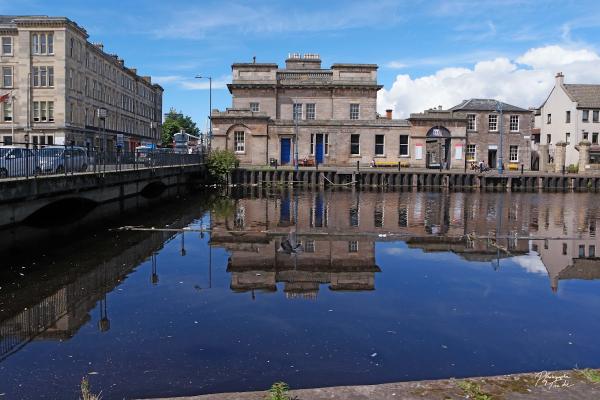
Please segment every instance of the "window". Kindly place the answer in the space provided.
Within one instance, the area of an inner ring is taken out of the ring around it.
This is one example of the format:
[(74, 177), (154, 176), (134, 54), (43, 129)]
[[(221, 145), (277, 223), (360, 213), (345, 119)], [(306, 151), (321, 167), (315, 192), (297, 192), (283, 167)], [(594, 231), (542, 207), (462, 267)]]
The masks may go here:
[(400, 207), (398, 210), (398, 226), (401, 227), (407, 227), (408, 225), (408, 209), (405, 207)]
[(54, 109), (54, 105), (53, 101), (33, 101), (33, 120), (36, 122), (53, 122), (54, 120), (53, 113)]
[(10, 122), (13, 120), (12, 111), (12, 103), (6, 102), (4, 102), (3, 105), (3, 121), (6, 122)]
[(348, 244), (348, 252), (353, 253), (357, 253), (358, 251), (358, 241), (349, 241)]
[(307, 253), (314, 253), (315, 251), (315, 241), (310, 239), (307, 239), (305, 243), (305, 246), (304, 251)]
[(581, 258), (585, 257), (585, 245), (579, 245), (578, 247), (579, 253), (578, 251), (579, 258)]
[(245, 151), (245, 132), (243, 131), (235, 131), (234, 134), (234, 146), (235, 152), (242, 153)]
[(324, 134), (323, 136), (324, 144), (324, 154), (327, 155), (329, 154), (329, 136), (328, 134)]
[(310, 137), (310, 154), (313, 155), (314, 155), (314, 144), (315, 134), (311, 134)]
[(562, 243), (562, 255), (567, 255), (568, 250), (568, 246), (567, 243)]
[(12, 67), (2, 67), (2, 79), (3, 87), (6, 88), (11, 88), (13, 85), (13, 72)]
[(571, 117), (571, 111), (566, 111), (565, 121), (566, 123), (570, 123)]
[(589, 110), (582, 110), (582, 122), (589, 122)]
[(301, 120), (302, 118), (302, 104), (300, 103), (294, 103), (293, 106), (293, 120)]
[(547, 144), (551, 144), (551, 134), (547, 134), (547, 136), (546, 134), (547, 138), (546, 142)]
[(384, 223), (384, 210), (383, 203), (380, 202), (375, 205), (374, 212), (374, 226), (377, 227), (383, 227)]
[(259, 112), (260, 110), (259, 103), (257, 102), (251, 102), (250, 105), (250, 110), (253, 112)]
[(384, 135), (375, 135), (375, 155), (378, 156), (382, 156), (385, 154), (384, 147)]
[(595, 245), (589, 245), (588, 257), (593, 258), (595, 258)]
[(400, 135), (399, 142), (399, 155), (402, 157), (408, 157), (409, 155), (409, 136), (407, 135)]
[(359, 104), (353, 103), (354, 104), (350, 104), (350, 119), (353, 120), (359, 120), (360, 110)]
[(2, 144), (5, 145), (12, 145), (12, 137), (10, 136), (3, 136)]
[(600, 112), (600, 110), (594, 110), (593, 113), (592, 121), (595, 123), (599, 122)]
[(510, 122), (509, 127), (511, 132), (518, 132), (519, 130), (519, 116), (517, 115), (511, 115), (510, 118)]
[(588, 140), (588, 138), (589, 136), (587, 132), (583, 132), (583, 138), (584, 140)]
[(494, 114), (490, 114), (489, 116), (488, 114), (489, 131), (497, 131), (498, 129), (498, 115)]
[(551, 114), (547, 114), (547, 124), (551, 124)]
[(54, 87), (54, 67), (50, 66), (33, 66), (33, 87)]
[(511, 145), (509, 151), (509, 158), (510, 162), (518, 162), (518, 146), (514, 145)]
[(598, 139), (599, 133), (595, 132), (596, 133), (592, 133), (592, 144), (598, 144)]
[(315, 120), (316, 112), (315, 114), (316, 107), (314, 103), (309, 103), (307, 104), (306, 105), (306, 119), (309, 120)]
[(570, 133), (566, 133), (565, 138), (566, 143), (567, 145), (570, 144)]
[(34, 33), (32, 36), (32, 53), (38, 55), (45, 55), (54, 53), (53, 48), (53, 33)]
[(70, 71), (69, 69), (69, 87), (70, 89), (74, 89), (74, 72), (72, 68)]
[(468, 144), (466, 148), (466, 161), (476, 161), (476, 145), (472, 144)]
[(360, 135), (358, 134), (351, 134), (350, 147), (350, 154), (353, 155), (360, 155)]
[(12, 43), (13, 38), (11, 37), (2, 37), (2, 55), (12, 55), (13, 53), (13, 41)]
[(467, 114), (467, 130), (472, 131), (476, 131), (476, 114)]
[(360, 222), (360, 213), (359, 206), (357, 205), (352, 206), (349, 211), (350, 226), (353, 227), (358, 227)]

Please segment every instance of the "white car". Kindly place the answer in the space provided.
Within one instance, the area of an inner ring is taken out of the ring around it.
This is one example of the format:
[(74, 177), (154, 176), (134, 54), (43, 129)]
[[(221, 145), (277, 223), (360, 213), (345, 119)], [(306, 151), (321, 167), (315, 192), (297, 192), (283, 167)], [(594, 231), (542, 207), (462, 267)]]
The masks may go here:
[(10, 146), (0, 146), (0, 179), (10, 177), (33, 176), (41, 172), (38, 166), (37, 166), (35, 154), (29, 149)]
[(47, 146), (38, 151), (37, 156), (37, 163), (40, 171), (44, 173), (56, 173), (58, 174), (66, 172), (85, 172), (88, 168), (88, 159), (86, 149), (81, 147)]

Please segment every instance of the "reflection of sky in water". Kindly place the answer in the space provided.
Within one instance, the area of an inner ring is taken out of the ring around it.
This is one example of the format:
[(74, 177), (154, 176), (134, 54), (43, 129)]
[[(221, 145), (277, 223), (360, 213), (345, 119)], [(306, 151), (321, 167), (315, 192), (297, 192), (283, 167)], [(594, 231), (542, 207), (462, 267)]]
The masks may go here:
[[(102, 334), (98, 328), (100, 309), (95, 299), (90, 306), (89, 317), (70, 337), (53, 337), (48, 331), (44, 340), (34, 340), (0, 363), (0, 392), (11, 398), (75, 398), (80, 377), (88, 372), (94, 389), (102, 390), (104, 399), (197, 394), (224, 391), (263, 389), (281, 379), (296, 387), (378, 383), (402, 380), (500, 374), (514, 372), (600, 366), (600, 349), (597, 345), (597, 333), (600, 329), (600, 280), (562, 280), (557, 294), (551, 291), (547, 272), (536, 251), (501, 259), (498, 269), (491, 260), (468, 260), (454, 251), (424, 251), (425, 247), (400, 241), (359, 243), (360, 252), (374, 247), (375, 264), (382, 270), (374, 273), (374, 290), (333, 291), (331, 279), (352, 280), (355, 273), (335, 275), (340, 265), (303, 266), (306, 280), (320, 274), (314, 299), (287, 298), (283, 291), (294, 282), (278, 279), (275, 292), (256, 291), (232, 292), (232, 279), (237, 272), (264, 279), (273, 271), (251, 266), (240, 272), (231, 265), (230, 253), (218, 246), (208, 249), (208, 235), (203, 239), (196, 231), (169, 240), (156, 256), (157, 285), (150, 283), (154, 265), (149, 257), (105, 296), (110, 329)], [(252, 247), (256, 265), (265, 261), (269, 244), (258, 250)], [(293, 265), (293, 255), (277, 252), (280, 262)], [(327, 245), (327, 240), (316, 239), (314, 245), (317, 250)], [(80, 316), (88, 313), (85, 304), (75, 305)], [(207, 218), (194, 220), (193, 225), (207, 224)], [(335, 211), (331, 208), (329, 225), (333, 224)], [(129, 233), (120, 233), (121, 240), (127, 240)], [(187, 250), (181, 257), (182, 242)], [(66, 299), (77, 294), (65, 293)]]

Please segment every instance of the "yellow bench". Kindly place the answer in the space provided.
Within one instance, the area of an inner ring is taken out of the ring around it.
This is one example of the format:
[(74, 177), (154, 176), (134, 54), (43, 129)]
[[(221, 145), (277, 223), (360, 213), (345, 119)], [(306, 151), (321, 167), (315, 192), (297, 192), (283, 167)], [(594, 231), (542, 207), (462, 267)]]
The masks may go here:
[[(375, 167), (398, 167), (399, 162), (391, 161), (375, 161), (374, 166)], [(399, 166), (406, 168), (410, 166), (410, 163), (407, 161), (401, 161)]]

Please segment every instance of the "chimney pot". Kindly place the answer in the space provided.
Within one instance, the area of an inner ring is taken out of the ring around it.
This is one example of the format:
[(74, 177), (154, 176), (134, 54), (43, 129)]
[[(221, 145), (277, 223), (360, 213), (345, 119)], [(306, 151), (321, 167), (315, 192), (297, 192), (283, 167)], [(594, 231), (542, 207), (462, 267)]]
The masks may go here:
[(562, 85), (564, 82), (564, 76), (562, 72), (558, 72), (555, 77), (557, 86), (558, 85)]
[(388, 109), (384, 110), (386, 111), (386, 119), (390, 120), (392, 119), (392, 115), (393, 111), (392, 109)]

